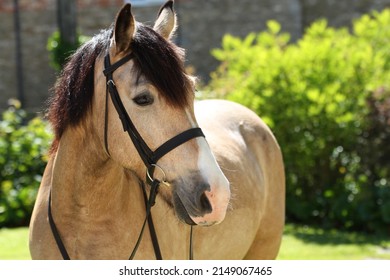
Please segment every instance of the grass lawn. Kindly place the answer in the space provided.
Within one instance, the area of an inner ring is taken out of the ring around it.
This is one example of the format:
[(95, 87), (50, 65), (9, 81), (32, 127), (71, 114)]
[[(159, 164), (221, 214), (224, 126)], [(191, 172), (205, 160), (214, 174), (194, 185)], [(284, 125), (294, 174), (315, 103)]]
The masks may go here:
[[(390, 237), (384, 238), (376, 236), (369, 236), (359, 233), (349, 233), (333, 230), (326, 231), (309, 227), (292, 225), (287, 225), (285, 231), (283, 238), (282, 245), (278, 259), (283, 260), (353, 260), (376, 259), (390, 259)], [(28, 228), (17, 228), (15, 229), (0, 229), (0, 260), (12, 259), (13, 260), (19, 260), (30, 259), (28, 247)]]
[(354, 233), (331, 230), (325, 230), (313, 228), (305, 226), (286, 225), (281, 248), (278, 259), (283, 260), (354, 260), (377, 259), (390, 259), (390, 237), (383, 237), (361, 234), (363, 233)]
[(16, 228), (12, 229), (0, 229), (0, 260), (26, 260), (31, 259), (30, 256), (28, 246), (28, 228)]

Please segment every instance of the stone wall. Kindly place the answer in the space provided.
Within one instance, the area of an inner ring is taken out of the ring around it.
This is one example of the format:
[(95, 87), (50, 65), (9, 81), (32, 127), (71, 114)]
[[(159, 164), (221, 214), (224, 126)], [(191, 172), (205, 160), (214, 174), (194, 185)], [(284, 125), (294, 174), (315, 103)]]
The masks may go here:
[[(210, 55), (210, 50), (219, 47), (223, 35), (227, 33), (243, 37), (250, 32), (257, 32), (264, 30), (267, 20), (274, 19), (281, 23), (284, 31), (289, 32), (295, 41), (302, 35), (304, 28), (316, 19), (322, 17), (327, 18), (331, 26), (349, 26), (353, 19), (372, 10), (381, 10), (390, 6), (390, 0), (239, 0), (175, 0), (179, 21), (179, 28), (175, 39), (178, 44), (187, 49), (187, 64), (193, 66), (198, 76), (204, 81), (208, 81), (209, 73), (215, 69), (218, 64)], [(56, 0), (20, 0), (20, 11), (23, 67), (23, 84), (25, 95), (25, 107), (35, 111), (42, 110), (49, 91), (55, 81), (56, 73), (49, 65), (49, 60), (46, 48), (47, 39), (56, 29)], [(0, 109), (6, 108), (8, 98), (17, 98), (16, 62), (13, 0), (0, 0)], [(79, 31), (83, 34), (92, 36), (111, 24), (123, 0), (78, 0), (78, 21)], [(159, 7), (132, 7), (137, 20), (152, 25)]]
[(297, 38), (301, 35), (301, 16), (299, 0), (243, 0), (239, 1), (235, 0), (199, 0), (197, 1), (185, 1), (179, 4), (178, 10), (181, 29), (180, 27), (177, 40), (180, 45), (187, 49), (189, 63), (194, 66), (198, 74), (203, 80), (207, 81), (209, 72), (216, 68), (218, 64), (210, 55), (210, 50), (220, 47), (222, 38), (227, 33), (237, 36), (243, 37), (252, 32), (258, 32), (265, 29), (266, 22), (271, 19), (276, 19), (284, 26), (284, 30), (292, 34), (292, 37)]

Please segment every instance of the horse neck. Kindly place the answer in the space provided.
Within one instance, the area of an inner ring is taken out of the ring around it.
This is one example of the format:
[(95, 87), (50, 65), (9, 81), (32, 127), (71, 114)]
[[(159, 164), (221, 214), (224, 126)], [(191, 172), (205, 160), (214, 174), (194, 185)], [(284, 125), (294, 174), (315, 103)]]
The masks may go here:
[(105, 215), (111, 216), (117, 214), (112, 212), (122, 213), (129, 209), (123, 209), (124, 205), (132, 205), (131, 198), (135, 196), (139, 197), (139, 181), (133, 173), (124, 169), (113, 161), (108, 158), (99, 142), (99, 138), (91, 132), (87, 133), (81, 129), (68, 128), (61, 137), (55, 160), (52, 177), (52, 188), (53, 210), (56, 206), (61, 208), (61, 213), (67, 212), (63, 217), (73, 217), (79, 215), (87, 215), (89, 220), (93, 220), (95, 216), (100, 219)]

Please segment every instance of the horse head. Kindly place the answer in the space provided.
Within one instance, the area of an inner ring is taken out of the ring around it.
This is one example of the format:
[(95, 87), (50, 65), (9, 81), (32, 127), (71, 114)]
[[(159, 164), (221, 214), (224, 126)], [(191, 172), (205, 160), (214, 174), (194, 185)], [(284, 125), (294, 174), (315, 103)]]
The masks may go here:
[[(94, 73), (93, 115), (98, 132), (101, 137), (102, 147), (105, 146), (109, 159), (132, 171), (140, 178), (145, 178), (145, 163), (139, 155), (139, 151), (124, 130), (113, 101), (107, 97), (107, 80), (103, 72), (108, 67), (104, 63), (104, 57), (108, 54), (110, 65), (114, 65), (115, 71), (112, 71), (112, 80), (125, 110), (137, 131), (138, 136), (152, 152), (158, 149), (162, 144), (187, 130), (196, 128), (197, 124), (194, 113), (195, 80), (185, 72), (183, 51), (170, 40), (176, 28), (176, 17), (173, 7), (173, 1), (169, 1), (161, 8), (153, 29), (135, 21), (129, 3), (123, 6), (116, 18), (107, 52), (97, 56)], [(153, 176), (165, 182), (160, 187), (159, 194), (175, 211), (178, 218), (188, 224), (209, 225), (219, 223), (224, 219), (230, 198), (229, 183), (217, 163), (204, 137), (195, 137), (175, 147), (157, 160)]]

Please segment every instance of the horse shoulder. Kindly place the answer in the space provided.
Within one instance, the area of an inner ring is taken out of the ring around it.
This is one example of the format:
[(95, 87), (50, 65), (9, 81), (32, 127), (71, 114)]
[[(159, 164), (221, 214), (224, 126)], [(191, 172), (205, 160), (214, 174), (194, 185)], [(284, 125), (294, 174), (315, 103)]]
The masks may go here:
[(254, 112), (243, 106), (233, 102), (222, 100), (204, 100), (196, 103), (195, 110), (197, 119), (200, 126), (205, 132), (207, 140), (212, 147), (213, 151), (216, 155), (222, 154), (233, 160), (239, 155), (248, 159), (248, 154), (255, 165), (257, 162), (267, 160), (267, 165), (272, 162), (272, 157), (277, 157), (281, 160), (281, 153), (280, 148), (271, 130)]
[(247, 228), (246, 234), (252, 234), (254, 241), (248, 249), (245, 258), (254, 259), (271, 259), (276, 257), (279, 248), (284, 222), (285, 187), (284, 170), (281, 150), (271, 130), (255, 113), (243, 106), (233, 102), (220, 100), (209, 100), (196, 103), (195, 109), (197, 120), (204, 131), (213, 152), (223, 171), (231, 183), (232, 193), (232, 213), (226, 217), (241, 216), (245, 214), (247, 222), (240, 225)]
[[(48, 247), (55, 248), (54, 241), (50, 232), (47, 220), (48, 199), (52, 181), (52, 174), (55, 156), (56, 155), (52, 155), (49, 160), (45, 168), (41, 182), (31, 218), (29, 230), (29, 240), (30, 252), (33, 259), (52, 259), (54, 258), (47, 249)], [(47, 245), (52, 242), (52, 246)], [(57, 257), (59, 258), (62, 256), (58, 255)]]

